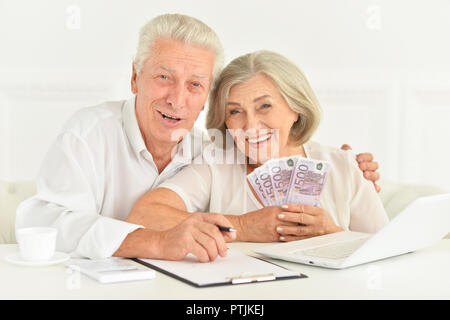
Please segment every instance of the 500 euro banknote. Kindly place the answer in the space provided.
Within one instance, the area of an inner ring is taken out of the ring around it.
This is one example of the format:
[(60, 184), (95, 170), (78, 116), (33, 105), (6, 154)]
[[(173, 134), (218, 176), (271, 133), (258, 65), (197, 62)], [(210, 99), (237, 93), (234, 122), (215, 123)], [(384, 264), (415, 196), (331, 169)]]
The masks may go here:
[(318, 206), (320, 200), (320, 196), (326, 182), (330, 168), (330, 164), (325, 161), (315, 160), (304, 158), (298, 158), (290, 180), (286, 202), (287, 203), (309, 204), (308, 205)]
[(260, 199), (264, 206), (273, 206), (277, 205), (274, 191), (271, 178), (266, 166), (262, 166), (257, 168), (251, 173), (247, 177), (252, 187)]
[(286, 203), (291, 177), (298, 157), (285, 157), (287, 158), (272, 159), (265, 164), (268, 168), (269, 173), (272, 180), (272, 184), (276, 200), (276, 205), (280, 206)]

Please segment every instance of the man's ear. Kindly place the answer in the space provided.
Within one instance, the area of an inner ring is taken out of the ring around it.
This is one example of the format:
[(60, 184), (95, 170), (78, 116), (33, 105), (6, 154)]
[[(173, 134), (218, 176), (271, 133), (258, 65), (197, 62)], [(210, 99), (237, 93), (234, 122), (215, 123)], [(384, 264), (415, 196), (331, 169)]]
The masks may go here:
[(138, 90), (137, 89), (137, 76), (134, 63), (133, 61), (132, 68), (131, 86), (131, 90), (133, 94), (137, 94)]

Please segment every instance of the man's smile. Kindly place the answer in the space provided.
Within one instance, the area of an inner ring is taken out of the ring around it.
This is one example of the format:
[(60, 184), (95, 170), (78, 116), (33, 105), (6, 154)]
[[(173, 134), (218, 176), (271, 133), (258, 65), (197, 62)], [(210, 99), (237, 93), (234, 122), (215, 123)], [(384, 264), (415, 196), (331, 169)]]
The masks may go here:
[(179, 117), (177, 117), (161, 111), (157, 111), (162, 115), (163, 119), (164, 118), (169, 120), (178, 121), (182, 119)]
[(181, 123), (184, 119), (182, 117), (168, 113), (157, 110), (156, 110), (159, 115), (161, 120), (164, 125), (169, 126), (171, 127), (176, 126)]

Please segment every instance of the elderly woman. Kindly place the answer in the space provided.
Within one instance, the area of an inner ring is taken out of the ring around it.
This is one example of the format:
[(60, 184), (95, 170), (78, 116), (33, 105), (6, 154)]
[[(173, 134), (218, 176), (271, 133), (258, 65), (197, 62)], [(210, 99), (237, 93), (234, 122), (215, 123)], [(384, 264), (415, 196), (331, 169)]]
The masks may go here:
[[(224, 214), (237, 230), (237, 240), (258, 242), (291, 241), (346, 230), (374, 233), (387, 223), (388, 219), (380, 199), (371, 183), (364, 178), (351, 152), (325, 146), (310, 140), (320, 121), (320, 109), (319, 104), (305, 76), (295, 64), (279, 54), (268, 51), (259, 51), (236, 58), (222, 71), (211, 93), (207, 121), (207, 129), (219, 129), (225, 137), (232, 138), (239, 152), (245, 156), (245, 163), (219, 163), (212, 161), (195, 161), (141, 199), (146, 202), (146, 212), (131, 213), (127, 220), (137, 223), (143, 223), (156, 229), (166, 229), (186, 218), (187, 212), (214, 212)], [(247, 180), (247, 175), (267, 160), (266, 154), (273, 154), (275, 149), (280, 157), (300, 155), (306, 158), (329, 161), (331, 169), (318, 206), (291, 204), (281, 207), (264, 207)]]

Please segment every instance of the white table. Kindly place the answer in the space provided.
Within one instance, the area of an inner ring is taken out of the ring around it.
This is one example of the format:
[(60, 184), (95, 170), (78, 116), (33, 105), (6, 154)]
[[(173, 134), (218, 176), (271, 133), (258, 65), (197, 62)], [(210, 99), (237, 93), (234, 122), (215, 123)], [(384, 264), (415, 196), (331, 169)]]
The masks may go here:
[[(307, 279), (297, 279), (231, 286), (196, 288), (158, 272), (155, 279), (143, 281), (111, 284), (101, 284), (82, 275), (73, 272), (62, 264), (48, 267), (23, 267), (10, 264), (3, 260), (5, 256), (18, 250), (17, 245), (0, 245), (0, 299), (159, 299), (214, 300), (218, 299), (231, 300), (249, 299), (253, 300), (268, 299), (450, 299), (450, 240), (443, 240), (429, 248), (412, 253), (343, 270), (334, 270), (273, 260), (278, 264), (293, 270), (297, 270), (307, 275)], [(229, 247), (253, 254), (250, 250), (268, 244), (250, 243), (230, 243)]]

